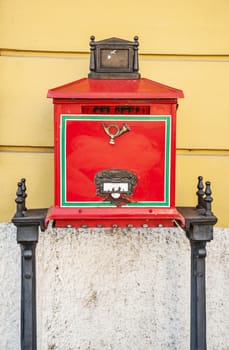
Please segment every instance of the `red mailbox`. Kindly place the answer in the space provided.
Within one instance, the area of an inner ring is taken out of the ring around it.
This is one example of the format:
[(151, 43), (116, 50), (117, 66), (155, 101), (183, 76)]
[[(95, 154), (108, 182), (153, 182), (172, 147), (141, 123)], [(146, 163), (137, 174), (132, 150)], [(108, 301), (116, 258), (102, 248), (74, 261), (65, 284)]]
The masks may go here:
[(176, 121), (177, 99), (183, 97), (182, 91), (145, 78), (141, 78), (138, 72), (137, 50), (138, 44), (137, 36), (132, 42), (114, 38), (96, 42), (91, 36), (91, 57), (89, 77), (78, 80), (56, 88), (49, 90), (48, 97), (53, 98), (54, 107), (55, 153), (55, 205), (48, 210), (47, 221), (53, 220), (56, 227), (72, 226), (77, 227), (134, 227), (173, 226), (176, 220), (183, 224), (183, 218), (175, 208), (175, 162), (176, 140)]

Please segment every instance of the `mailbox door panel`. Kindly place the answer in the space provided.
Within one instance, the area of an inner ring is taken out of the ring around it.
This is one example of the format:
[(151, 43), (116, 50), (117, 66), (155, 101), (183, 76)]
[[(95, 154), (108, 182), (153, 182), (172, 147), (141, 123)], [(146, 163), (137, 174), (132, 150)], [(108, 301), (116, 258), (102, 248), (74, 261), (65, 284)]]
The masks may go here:
[[(60, 159), (56, 164), (59, 169), (60, 186), (59, 191), (61, 207), (107, 207), (115, 205), (111, 201), (107, 200), (106, 191), (122, 192), (121, 196), (126, 198), (125, 207), (169, 207), (171, 203), (171, 170), (173, 158), (172, 123), (172, 115), (82, 115), (65, 113), (60, 116), (60, 141), (58, 145), (60, 152)], [(116, 180), (101, 179), (104, 194), (98, 193), (98, 187), (95, 182), (96, 174), (106, 170), (111, 171), (116, 170), (128, 171), (136, 176), (137, 181), (132, 192), (125, 195), (129, 188), (128, 181), (120, 179), (120, 183)], [(112, 140), (112, 136), (116, 135)]]

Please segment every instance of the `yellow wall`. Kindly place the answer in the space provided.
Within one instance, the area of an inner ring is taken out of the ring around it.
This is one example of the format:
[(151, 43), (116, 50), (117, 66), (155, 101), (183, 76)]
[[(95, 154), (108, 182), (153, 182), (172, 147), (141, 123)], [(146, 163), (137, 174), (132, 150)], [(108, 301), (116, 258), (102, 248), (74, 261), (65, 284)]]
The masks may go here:
[(182, 89), (185, 94), (185, 99), (179, 101), (177, 139), (177, 205), (195, 205), (196, 177), (201, 174), (212, 182), (214, 200), (213, 204), (214, 212), (219, 218), (218, 226), (229, 226), (228, 204), (229, 188), (227, 184), (229, 169), (229, 142), (228, 131), (229, 105), (228, 101), (229, 61), (229, 24), (228, 20), (229, 6), (228, 0), (204, 0), (200, 1), (168, 0), (145, 0), (135, 4), (129, 0), (112, 3), (104, 0), (94, 2), (87, 0), (74, 0), (58, 1), (50, 0), (30, 1), (9, 0), (0, 2), (0, 172), (1, 184), (0, 207), (0, 221), (9, 221), (15, 212), (14, 201), (17, 181), (22, 177), (27, 177), (29, 207), (47, 207), (52, 205), (53, 199), (53, 122), (52, 101), (46, 98), (47, 90), (56, 86), (87, 76), (89, 61), (89, 39), (92, 34), (99, 40), (114, 36), (131, 40), (136, 33), (140, 39), (140, 69), (142, 76)]

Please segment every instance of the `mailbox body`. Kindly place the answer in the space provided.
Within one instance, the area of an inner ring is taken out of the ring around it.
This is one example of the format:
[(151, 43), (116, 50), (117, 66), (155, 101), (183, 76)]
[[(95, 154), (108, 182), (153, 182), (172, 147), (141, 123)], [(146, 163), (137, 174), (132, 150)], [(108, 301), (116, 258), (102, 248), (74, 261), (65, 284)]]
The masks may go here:
[(47, 222), (52, 219), (57, 227), (71, 226), (78, 227), (151, 227), (160, 225), (167, 226), (174, 226), (174, 220), (184, 222), (182, 217), (175, 208), (175, 167), (177, 98), (183, 97), (182, 91), (158, 83), (144, 78), (133, 80), (95, 80), (84, 78), (72, 83), (50, 90), (47, 96), (53, 98), (54, 103), (55, 155), (55, 202), (53, 207), (48, 210)]

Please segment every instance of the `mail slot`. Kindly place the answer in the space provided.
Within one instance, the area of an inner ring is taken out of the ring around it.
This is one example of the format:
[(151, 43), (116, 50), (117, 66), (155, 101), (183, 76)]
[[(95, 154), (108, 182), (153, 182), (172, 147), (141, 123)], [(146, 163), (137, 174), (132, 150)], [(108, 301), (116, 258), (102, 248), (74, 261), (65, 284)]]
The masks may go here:
[[(175, 208), (175, 167), (176, 145), (176, 123), (177, 99), (183, 97), (182, 91), (140, 76), (138, 69), (138, 40), (136, 36), (133, 42), (115, 38), (108, 39), (96, 42), (94, 37), (91, 37), (91, 44), (90, 72), (87, 78), (80, 79), (48, 91), (48, 97), (53, 99), (54, 107), (54, 121), (55, 189), (54, 206), (49, 209), (46, 222), (52, 220), (54, 225), (58, 227), (138, 227), (173, 226), (176, 221), (183, 222), (183, 218)], [(110, 63), (114, 56), (114, 63)]]

